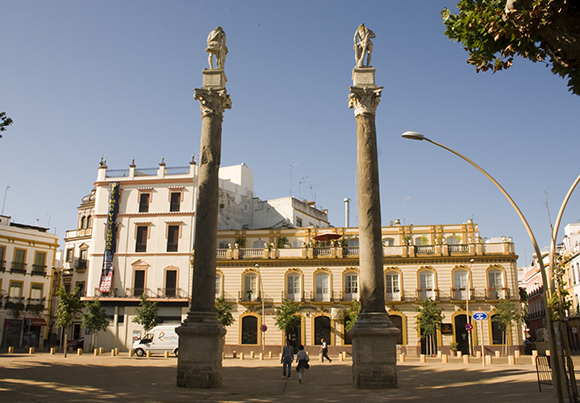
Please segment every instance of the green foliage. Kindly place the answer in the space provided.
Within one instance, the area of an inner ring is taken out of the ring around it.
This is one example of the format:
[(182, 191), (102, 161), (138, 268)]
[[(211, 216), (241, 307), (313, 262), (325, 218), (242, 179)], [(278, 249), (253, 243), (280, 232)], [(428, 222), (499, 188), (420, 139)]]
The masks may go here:
[(216, 309), (219, 322), (225, 327), (232, 325), (235, 321), (231, 312), (233, 306), (227, 303), (223, 297), (221, 297), (216, 299)]
[(277, 247), (278, 249), (282, 249), (286, 247), (285, 246), (289, 244), (288, 239), (287, 237), (279, 237), (277, 240)]
[(428, 245), (429, 243), (429, 242), (428, 238), (424, 235), (422, 235), (419, 239), (421, 243), (421, 245)]
[(76, 314), (81, 311), (83, 305), (78, 295), (80, 290), (77, 286), (73, 292), (66, 292), (62, 285), (57, 292), (57, 296), (60, 298), (56, 315), (56, 326), (67, 328), (72, 322)]
[(157, 302), (149, 301), (146, 295), (142, 294), (140, 297), (139, 307), (136, 308), (136, 312), (137, 314), (135, 318), (133, 318), (132, 322), (140, 324), (144, 329), (146, 333), (157, 325), (157, 313), (158, 309)]
[[(557, 320), (559, 319), (566, 320), (565, 312), (571, 310), (573, 301), (569, 298), (570, 294), (566, 289), (567, 282), (564, 280), (565, 272), (565, 262), (563, 261), (561, 256), (558, 256), (556, 264), (553, 271), (553, 275), (556, 289), (548, 300), (548, 304), (551, 310), (553, 320)], [(559, 318), (560, 307), (564, 314), (564, 318)], [(560, 296), (558, 296), (557, 288), (560, 290)]]
[(109, 320), (104, 308), (101, 307), (100, 301), (97, 298), (92, 301), (85, 302), (86, 311), (82, 315), (82, 326), (88, 330), (93, 333), (106, 330), (109, 324)]
[(286, 334), (286, 337), (292, 333), (300, 326), (302, 318), (299, 312), (301, 305), (299, 304), (295, 304), (291, 301), (285, 298), (280, 306), (276, 307), (276, 311), (274, 317), (277, 328)]
[(25, 307), (23, 303), (18, 303), (9, 301), (7, 302), (6, 303), (5, 308), (6, 310), (10, 310), (12, 315), (14, 318), (18, 318), (23, 311), (24, 311)]
[(450, 345), (450, 350), (455, 351), (457, 351), (459, 346), (460, 345), (456, 342), (451, 342)]
[(361, 307), (360, 302), (356, 301), (352, 301), (352, 302), (349, 308), (347, 309), (346, 314), (349, 319), (347, 323), (345, 328), (346, 332), (350, 331), (356, 322), (358, 318), (358, 315), (361, 309)]
[(239, 236), (241, 237), (236, 238), (235, 243), (237, 243), (240, 249), (241, 248), (245, 248), (246, 246), (246, 238), (243, 236)]
[(447, 7), (441, 12), (446, 29), (445, 34), (453, 41), (460, 42), (469, 54), (468, 63), (475, 66), (477, 72), (490, 70), (494, 72), (510, 68), (515, 55), (534, 62), (543, 62), (550, 66), (552, 73), (568, 79), (569, 91), (580, 96), (580, 51), (578, 45), (580, 38), (580, 10), (569, 0), (519, 0), (515, 2), (508, 2), (511, 9), (506, 12), (506, 0), (461, 0), (457, 5), (459, 12), (453, 15)]
[(503, 300), (495, 305), (495, 312), (492, 317), (492, 321), (497, 322), (501, 330), (505, 332), (512, 324), (517, 322), (523, 319), (521, 312), (513, 301)]
[(430, 298), (424, 299), (420, 306), (415, 306), (415, 311), (419, 313), (418, 317), (417, 315), (415, 330), (422, 330), (426, 336), (434, 336), (440, 327), (444, 316), (442, 313), (443, 309), (437, 308), (437, 303)]
[[(6, 131), (6, 128), (13, 123), (13, 120), (11, 118), (7, 117), (5, 112), (0, 112), (0, 132), (5, 131)], [(3, 135), (0, 135), (0, 139), (2, 136)]]
[(30, 303), (30, 299), (29, 297), (29, 302), (26, 307), (26, 310), (30, 312), (35, 316), (37, 316), (44, 310), (45, 306), (44, 307), (45, 298), (42, 298), (42, 299), (41, 303), (35, 304)]

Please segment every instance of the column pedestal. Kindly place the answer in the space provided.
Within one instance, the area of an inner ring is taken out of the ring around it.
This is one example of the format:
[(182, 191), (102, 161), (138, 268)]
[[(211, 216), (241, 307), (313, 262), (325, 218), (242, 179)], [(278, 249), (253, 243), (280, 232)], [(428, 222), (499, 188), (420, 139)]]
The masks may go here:
[(222, 365), (223, 337), (226, 331), (219, 322), (215, 313), (201, 312), (190, 312), (187, 318), (181, 326), (177, 328), (176, 332), (179, 336), (179, 342), (177, 374), (177, 386), (193, 388), (217, 388), (222, 386)]
[(356, 322), (350, 333), (352, 340), (353, 372), (353, 387), (360, 389), (376, 389), (397, 388), (396, 361), (396, 341), (399, 331), (391, 322), (387, 313), (360, 313)]

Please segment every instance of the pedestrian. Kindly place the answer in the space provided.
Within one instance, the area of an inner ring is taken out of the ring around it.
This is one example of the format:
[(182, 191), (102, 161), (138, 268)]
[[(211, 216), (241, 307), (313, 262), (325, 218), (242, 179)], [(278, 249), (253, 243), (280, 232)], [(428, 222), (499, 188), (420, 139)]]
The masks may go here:
[(298, 373), (299, 382), (303, 384), (305, 377), (305, 369), (309, 369), (309, 363), (308, 365), (309, 358), (305, 351), (304, 350), (304, 346), (300, 345), (298, 349), (299, 349), (298, 354), (297, 352), (296, 358), (298, 363), (296, 369)]
[(291, 379), (291, 365), (293, 361), (294, 357), (294, 349), (290, 344), (290, 340), (287, 340), (285, 345), (283, 349), (281, 362), (283, 365), (283, 374), (282, 379), (285, 379), (287, 373), (287, 379)]
[(31, 333), (29, 336), (28, 341), (29, 339), (29, 346), (35, 348), (37, 343), (37, 337), (35, 333)]
[(329, 362), (333, 362), (332, 361), (328, 356), (328, 347), (326, 342), (324, 338), (322, 338), (321, 341), (322, 347), (321, 345), (322, 361), (323, 363), (325, 357)]

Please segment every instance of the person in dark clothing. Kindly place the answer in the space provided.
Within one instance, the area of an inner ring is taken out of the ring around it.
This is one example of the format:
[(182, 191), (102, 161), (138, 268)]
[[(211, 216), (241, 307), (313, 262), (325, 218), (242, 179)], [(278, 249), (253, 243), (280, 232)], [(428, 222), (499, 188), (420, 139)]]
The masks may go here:
[(298, 373), (299, 380), (300, 384), (304, 382), (305, 369), (309, 369), (309, 363), (308, 365), (309, 358), (305, 351), (304, 350), (304, 346), (300, 344), (298, 353), (296, 354), (296, 358), (298, 362), (296, 369)]
[(329, 362), (333, 362), (332, 361), (328, 356), (328, 347), (326, 342), (324, 338), (322, 338), (321, 341), (322, 344), (321, 348), (322, 358), (322, 362), (324, 362), (324, 358), (326, 358)]

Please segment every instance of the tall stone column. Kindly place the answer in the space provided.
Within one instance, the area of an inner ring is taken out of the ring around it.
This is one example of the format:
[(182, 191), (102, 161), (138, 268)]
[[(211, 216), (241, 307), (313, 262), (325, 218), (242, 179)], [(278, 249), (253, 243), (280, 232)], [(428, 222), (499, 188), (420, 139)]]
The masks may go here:
[[(231, 100), (225, 88), (226, 77), (223, 70), (223, 63), (218, 58), (218, 66), (222, 68), (210, 68), (203, 71), (203, 88), (194, 90), (194, 98), (200, 101), (202, 121), (200, 161), (198, 183), (198, 198), (195, 221), (196, 222), (193, 267), (193, 278), (191, 304), (187, 318), (176, 331), (179, 336), (179, 342), (177, 374), (177, 386), (196, 388), (219, 388), (222, 384), (222, 363), (223, 337), (225, 330), (218, 320), (215, 308), (215, 291), (217, 242), (219, 169), (221, 154), (221, 138), (223, 115), (224, 110), (231, 108)], [(225, 32), (223, 38), (225, 48)], [(210, 45), (208, 37), (208, 50)]]
[(351, 332), (353, 357), (353, 387), (361, 389), (373, 389), (392, 388), (397, 386), (396, 363), (396, 338), (399, 331), (391, 322), (385, 308), (385, 301), (383, 271), (383, 252), (381, 230), (380, 200), (375, 115), (381, 94), (382, 88), (375, 85), (375, 69), (363, 63), (365, 54), (369, 64), (372, 45), (370, 39), (375, 37), (373, 32), (361, 24), (355, 34), (355, 46), (357, 65), (353, 71), (353, 87), (350, 86), (349, 107), (354, 108), (357, 132), (357, 161), (358, 183), (359, 227), (360, 287), (361, 312)]

